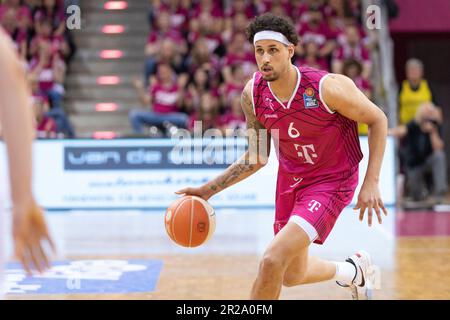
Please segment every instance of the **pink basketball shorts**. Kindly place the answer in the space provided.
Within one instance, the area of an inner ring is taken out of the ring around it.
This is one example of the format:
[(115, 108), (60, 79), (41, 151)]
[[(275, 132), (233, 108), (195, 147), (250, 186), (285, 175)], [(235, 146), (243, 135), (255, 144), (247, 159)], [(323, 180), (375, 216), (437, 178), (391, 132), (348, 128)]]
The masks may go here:
[(299, 225), (308, 235), (311, 241), (318, 244), (323, 244), (334, 226), (341, 212), (351, 201), (358, 183), (358, 165), (350, 170), (334, 174), (314, 178), (303, 179), (291, 174), (284, 174), (279, 171), (277, 184), (276, 205), (276, 210), (274, 228), (275, 235), (290, 221)]

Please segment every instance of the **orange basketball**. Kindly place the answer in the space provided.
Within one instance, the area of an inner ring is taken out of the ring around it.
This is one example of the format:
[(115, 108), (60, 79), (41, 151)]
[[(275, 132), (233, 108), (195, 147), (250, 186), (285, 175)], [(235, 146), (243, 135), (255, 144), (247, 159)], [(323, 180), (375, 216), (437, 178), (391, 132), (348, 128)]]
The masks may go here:
[(207, 241), (213, 235), (215, 228), (215, 213), (213, 208), (208, 202), (201, 198), (196, 196), (184, 196), (171, 204), (168, 208), (165, 215), (165, 228), (170, 238), (176, 243), (185, 247), (196, 247), (201, 245)]

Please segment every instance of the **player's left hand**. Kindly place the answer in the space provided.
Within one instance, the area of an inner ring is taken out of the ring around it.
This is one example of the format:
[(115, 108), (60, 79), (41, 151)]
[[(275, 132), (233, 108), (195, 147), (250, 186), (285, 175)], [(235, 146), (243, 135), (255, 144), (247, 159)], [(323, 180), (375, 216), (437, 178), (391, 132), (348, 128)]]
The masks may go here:
[(365, 211), (367, 208), (368, 216), (368, 225), (371, 226), (372, 222), (373, 211), (374, 209), (378, 217), (378, 221), (381, 225), (382, 221), (380, 209), (382, 210), (385, 216), (387, 216), (387, 211), (384, 205), (379, 192), (378, 183), (374, 182), (369, 182), (365, 181), (362, 186), (359, 194), (357, 203), (353, 210), (360, 210), (359, 219), (361, 221), (363, 221)]

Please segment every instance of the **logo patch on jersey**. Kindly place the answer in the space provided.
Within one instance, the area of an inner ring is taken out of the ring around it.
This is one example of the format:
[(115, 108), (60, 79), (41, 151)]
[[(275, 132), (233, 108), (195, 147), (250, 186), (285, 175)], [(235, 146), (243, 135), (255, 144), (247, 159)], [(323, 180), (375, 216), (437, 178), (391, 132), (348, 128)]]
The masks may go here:
[(272, 99), (268, 97), (265, 97), (265, 103), (266, 107), (268, 107), (273, 111), (274, 111), (274, 107)]
[(304, 103), (305, 108), (309, 109), (312, 108), (317, 108), (319, 105), (314, 92), (314, 89), (310, 87), (308, 87), (305, 91), (303, 95)]

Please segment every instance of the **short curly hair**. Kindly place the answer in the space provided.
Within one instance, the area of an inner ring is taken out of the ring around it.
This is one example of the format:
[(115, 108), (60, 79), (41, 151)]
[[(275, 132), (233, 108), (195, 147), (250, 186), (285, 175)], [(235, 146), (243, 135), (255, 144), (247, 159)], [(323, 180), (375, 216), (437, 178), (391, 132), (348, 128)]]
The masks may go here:
[(278, 16), (271, 13), (266, 13), (257, 17), (247, 26), (246, 31), (246, 35), (249, 42), (253, 44), (254, 37), (256, 33), (266, 30), (278, 32), (282, 34), (295, 46), (299, 43), (299, 38), (296, 30), (293, 24), (287, 19), (283, 17)]

